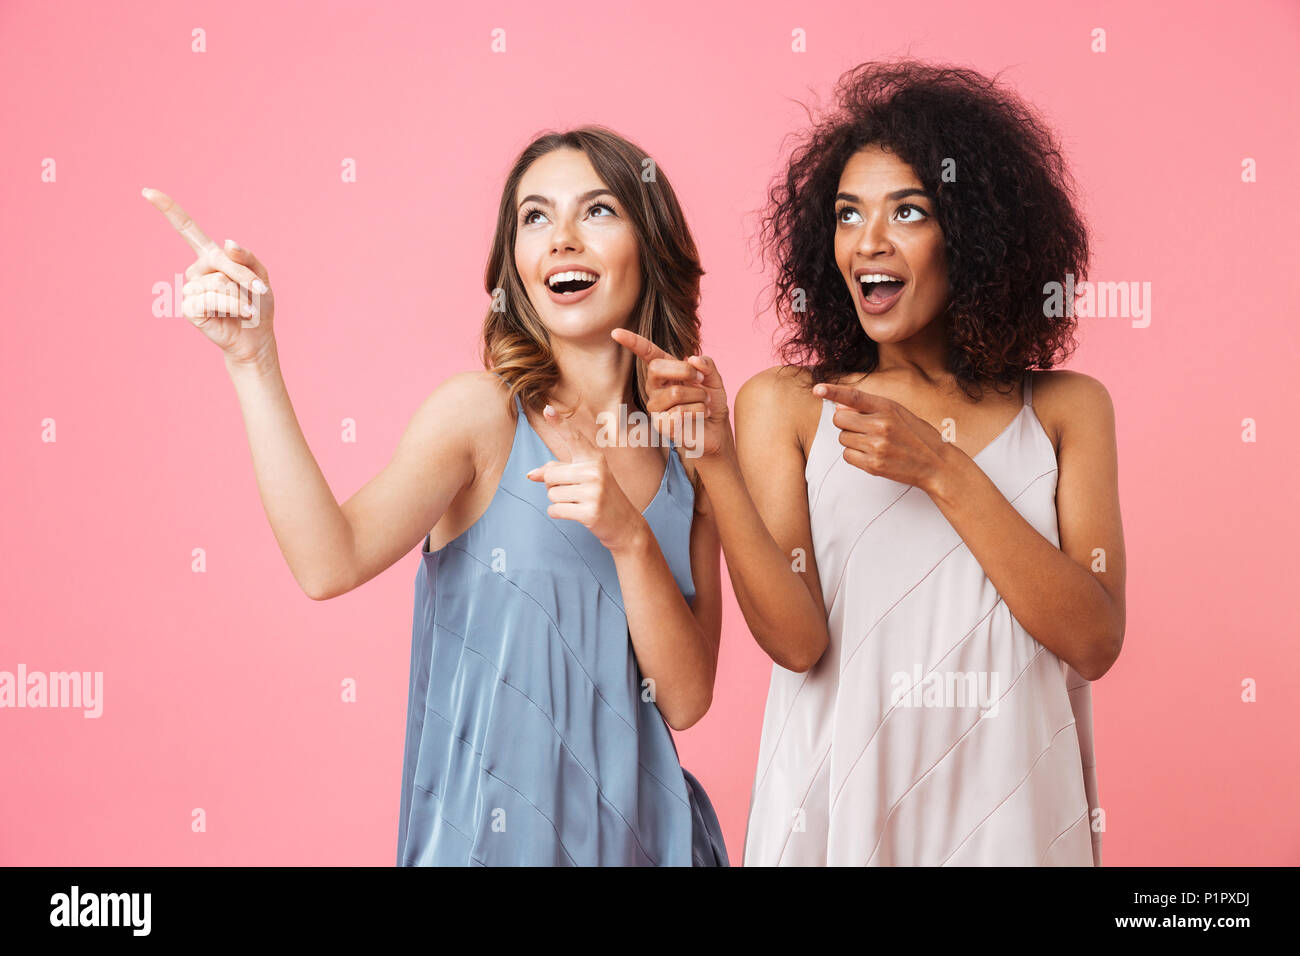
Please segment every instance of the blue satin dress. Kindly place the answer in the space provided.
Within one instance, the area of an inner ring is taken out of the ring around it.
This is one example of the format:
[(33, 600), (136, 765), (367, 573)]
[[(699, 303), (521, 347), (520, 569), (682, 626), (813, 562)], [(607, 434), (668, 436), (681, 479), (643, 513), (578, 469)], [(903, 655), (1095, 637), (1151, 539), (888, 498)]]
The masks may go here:
[[(628, 865), (729, 866), (716, 814), (701, 785), (681, 766), (670, 730), (654, 702), (644, 698), (612, 555), (581, 522), (548, 517), (547, 487), (524, 474), (554, 457), (529, 423), (516, 396), (517, 421), (513, 444), (499, 485), (485, 514), (469, 529), (434, 553), (423, 547), (416, 577), (408, 705), (397, 851), (397, 865)], [(654, 498), (644, 513), (687, 604), (694, 598), (689, 551), (694, 492), (675, 450)]]

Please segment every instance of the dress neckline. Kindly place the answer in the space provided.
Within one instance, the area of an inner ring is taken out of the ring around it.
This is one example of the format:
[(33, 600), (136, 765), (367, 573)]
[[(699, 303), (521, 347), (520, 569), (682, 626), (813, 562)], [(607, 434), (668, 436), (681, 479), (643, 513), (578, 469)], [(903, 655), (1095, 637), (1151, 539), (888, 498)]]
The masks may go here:
[(1016, 426), (1019, 424), (1026, 410), (1032, 406), (1023, 403), (1017, 414), (1000, 433), (991, 440), (978, 452), (970, 456), (973, 461), (977, 461), (981, 457), (995, 445)]

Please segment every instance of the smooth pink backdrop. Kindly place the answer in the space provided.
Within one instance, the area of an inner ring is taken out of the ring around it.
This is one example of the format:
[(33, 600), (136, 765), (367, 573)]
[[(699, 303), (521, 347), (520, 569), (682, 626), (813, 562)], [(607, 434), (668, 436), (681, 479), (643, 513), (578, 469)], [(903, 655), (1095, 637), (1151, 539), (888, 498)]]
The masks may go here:
[[(218, 351), (182, 318), (153, 316), (154, 287), (191, 263), (191, 251), (139, 194), (145, 184), (172, 194), (216, 240), (233, 237), (264, 259), (277, 292), (279, 350), (296, 413), (340, 502), (383, 468), (414, 409), (450, 373), (476, 367), (476, 339), (488, 301), (480, 281), (502, 180), (512, 158), (537, 131), (600, 121), (647, 148), (676, 186), (702, 253), (705, 348), (723, 368), (730, 394), (772, 361), (772, 316), (755, 313), (764, 278), (753, 241), (757, 209), (788, 134), (842, 71), (867, 58), (904, 53), (997, 72), (1046, 113), (1063, 138), (1094, 228), (1095, 278), (1152, 282), (1152, 324), (1139, 330), (1122, 318), (1085, 321), (1072, 367), (1104, 381), (1117, 409), (1129, 600), (1125, 651), (1094, 692), (1106, 864), (1300, 864), (1296, 509), (1298, 112), (1299, 16), (1296, 3), (912, 3), (887, 10), (848, 3), (478, 4), (465, 11), (420, 3), (6, 3), (0, 4), (0, 171), (4, 465), (0, 669), (103, 671), (104, 715), (86, 720), (78, 710), (0, 710), (0, 864), (390, 864), (394, 863), (416, 551), (355, 593), (314, 604), (295, 585), (262, 512), (238, 406)], [(734, 863), (739, 863), (770, 665), (749, 636), (729, 588), (718, 686), (711, 714), (679, 739), (680, 753), (717, 805)], [(1258, 183), (1241, 182), (1242, 158), (1258, 161)], [(191, 572), (192, 548), (207, 549), (207, 573)], [(1107, 53), (1090, 52), (1092, 29), (1107, 30)], [(358, 682), (357, 703), (340, 702), (342, 680)], [(207, 53), (191, 53), (192, 29), (206, 30)], [(507, 53), (490, 52), (495, 27), (506, 29)], [(1258, 681), (1258, 702), (1240, 701), (1245, 678)], [(807, 53), (790, 51), (794, 28), (807, 31)], [(1241, 441), (1243, 418), (1257, 421), (1258, 442)], [(193, 808), (205, 809), (207, 832), (190, 832)], [(344, 159), (356, 159), (358, 182), (340, 181)], [(340, 440), (345, 418), (357, 421), (357, 443)], [(41, 441), (44, 419), (56, 420), (57, 442)]]

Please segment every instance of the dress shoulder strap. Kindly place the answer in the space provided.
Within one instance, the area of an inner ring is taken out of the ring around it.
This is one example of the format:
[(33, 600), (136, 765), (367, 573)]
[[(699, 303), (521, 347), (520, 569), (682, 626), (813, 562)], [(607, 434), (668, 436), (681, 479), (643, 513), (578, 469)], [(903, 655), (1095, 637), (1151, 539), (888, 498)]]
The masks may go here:
[(1024, 406), (1032, 406), (1032, 395), (1033, 371), (1030, 370), (1025, 373), (1023, 388), (1024, 396)]
[[(523, 415), (522, 401), (517, 393), (514, 397), (513, 404), (521, 416)], [(488, 370), (499, 379), (505, 386), (509, 387), (509, 380), (493, 369)]]

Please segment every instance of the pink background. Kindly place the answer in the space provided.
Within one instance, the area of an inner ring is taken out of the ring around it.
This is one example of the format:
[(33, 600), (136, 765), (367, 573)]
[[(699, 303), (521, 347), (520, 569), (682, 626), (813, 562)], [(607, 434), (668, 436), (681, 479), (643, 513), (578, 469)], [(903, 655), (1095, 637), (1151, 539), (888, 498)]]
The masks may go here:
[[(424, 3), (6, 3), (0, 4), (0, 206), (5, 211), (0, 268), (7, 314), (0, 409), (4, 440), (1, 670), (104, 672), (104, 716), (86, 720), (78, 710), (0, 710), (0, 864), (390, 864), (394, 863), (416, 551), (356, 592), (314, 604), (295, 585), (261, 509), (239, 410), (219, 352), (182, 318), (153, 316), (153, 288), (190, 264), (192, 252), (139, 194), (145, 184), (172, 194), (216, 240), (233, 237), (265, 260), (278, 293), (276, 323), (286, 381), (310, 445), (340, 502), (383, 467), (417, 405), (449, 374), (476, 366), (476, 337), (488, 301), (480, 281), (502, 180), (515, 153), (538, 131), (600, 121), (648, 149), (675, 184), (703, 255), (705, 350), (719, 361), (731, 392), (771, 363), (772, 316), (755, 314), (764, 279), (753, 246), (755, 211), (782, 156), (781, 141), (843, 70), (863, 60), (906, 52), (1003, 75), (1060, 130), (1094, 226), (1095, 278), (1152, 282), (1151, 326), (1113, 318), (1084, 321), (1072, 366), (1104, 381), (1117, 409), (1129, 593), (1126, 649), (1093, 691), (1106, 864), (1300, 864), (1297, 573), (1296, 331), (1300, 20), (1296, 3), (909, 3), (884, 14), (853, 3), (470, 4), (468, 13)], [(738, 865), (770, 666), (748, 634), (728, 588), (719, 683), (710, 715), (678, 740), (683, 761), (710, 791)], [(1090, 52), (1092, 28), (1107, 29), (1108, 53)], [(489, 52), (492, 28), (507, 30), (507, 53)], [(1242, 158), (1258, 161), (1258, 183), (1241, 183)], [(190, 571), (193, 547), (207, 549), (208, 573)], [(189, 52), (193, 27), (207, 31), (207, 53)], [(1258, 681), (1258, 703), (1241, 703), (1242, 679)], [(357, 420), (358, 442), (341, 442), (341, 419)], [(339, 701), (345, 678), (359, 683), (357, 704)], [(790, 52), (793, 28), (807, 31), (807, 53)], [(1258, 422), (1258, 442), (1241, 442), (1242, 419)], [(207, 832), (190, 832), (194, 807), (207, 811)], [(347, 157), (358, 161), (358, 183), (339, 179)], [(44, 418), (57, 421), (57, 443), (41, 442)], [(56, 160), (57, 182), (41, 182), (44, 159)]]

